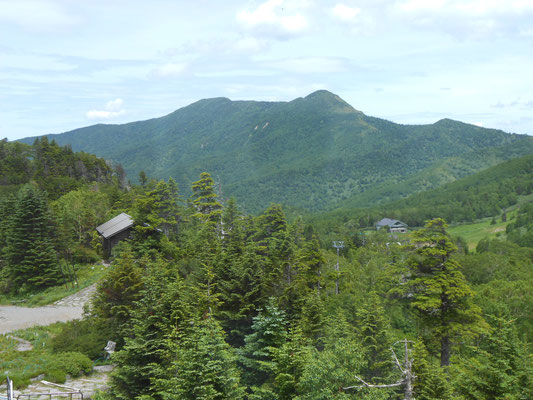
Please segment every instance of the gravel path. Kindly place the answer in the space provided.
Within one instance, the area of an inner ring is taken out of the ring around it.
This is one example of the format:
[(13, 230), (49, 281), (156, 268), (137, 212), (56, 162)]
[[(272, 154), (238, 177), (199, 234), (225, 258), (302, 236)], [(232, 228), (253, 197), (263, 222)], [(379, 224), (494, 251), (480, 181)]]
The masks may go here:
[(96, 284), (84, 289), (79, 292), (58, 301), (52, 305), (48, 306), (32, 308), (13, 306), (0, 306), (0, 334), (8, 333), (15, 330), (28, 328), (33, 326), (46, 325), (60, 321), (64, 322), (74, 319), (81, 319), (83, 312), (83, 306), (94, 292), (96, 288)]

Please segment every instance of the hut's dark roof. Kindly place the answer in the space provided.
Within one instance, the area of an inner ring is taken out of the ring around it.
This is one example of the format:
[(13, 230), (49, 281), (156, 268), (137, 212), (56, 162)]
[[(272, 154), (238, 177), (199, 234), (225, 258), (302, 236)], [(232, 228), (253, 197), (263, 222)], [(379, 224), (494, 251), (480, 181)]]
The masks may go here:
[(390, 226), (388, 227), (399, 226), (406, 227), (408, 226), (404, 223), (400, 221), (395, 219), (384, 218), (375, 224), (377, 225), (375, 226)]
[(97, 227), (96, 229), (100, 235), (107, 239), (133, 226), (134, 222), (131, 216), (125, 213), (122, 213), (117, 216)]

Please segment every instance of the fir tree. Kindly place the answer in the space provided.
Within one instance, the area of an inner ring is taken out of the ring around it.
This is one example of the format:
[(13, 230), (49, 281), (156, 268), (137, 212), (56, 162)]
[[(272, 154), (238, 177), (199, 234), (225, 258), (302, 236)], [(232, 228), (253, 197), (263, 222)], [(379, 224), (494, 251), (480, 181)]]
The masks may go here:
[(209, 173), (204, 172), (200, 174), (200, 180), (196, 181), (192, 183), (192, 204), (196, 211), (194, 215), (202, 220), (219, 223), (222, 211), (222, 207), (217, 198), (214, 188), (214, 182)]
[(19, 190), (11, 217), (9, 218), (5, 236), (6, 244), (5, 255), (9, 278), (12, 283), (12, 291), (19, 291), (40, 289), (58, 284), (61, 279), (61, 274), (57, 264), (57, 258), (53, 243), (53, 232), (54, 228), (47, 204), (45, 194), (31, 184), (27, 184)]
[(453, 399), (451, 388), (443, 369), (439, 368), (439, 363), (433, 361), (426, 349), (422, 340), (418, 340), (414, 345), (412, 371), (415, 376), (413, 388), (414, 395), (417, 400), (449, 400)]
[(142, 270), (137, 263), (130, 248), (126, 246), (122, 252), (115, 259), (112, 265), (98, 285), (97, 290), (92, 300), (92, 312), (95, 316), (104, 320), (112, 329), (119, 347), (124, 343), (124, 338), (132, 335), (132, 327), (131, 320), (134, 308), (134, 303), (141, 298), (140, 292), (143, 286)]
[(473, 303), (473, 293), (460, 269), (460, 265), (452, 257), (453, 252), (457, 249), (446, 231), (447, 225), (443, 219), (438, 218), (428, 222), (424, 228), (414, 233), (414, 242), (419, 246), (416, 250), (415, 255), (408, 261), (409, 273), (409, 280), (403, 291), (411, 301), (411, 305), (418, 313), (425, 328), (429, 330), (440, 343), (441, 366), (448, 366), (450, 362), (451, 351), (454, 338), (480, 333), (486, 328), (486, 324), (482, 319), (479, 307)]
[(357, 327), (358, 335), (365, 353), (367, 365), (362, 371), (363, 376), (374, 383), (384, 383), (389, 381), (394, 367), (391, 356), (391, 349), (393, 342), (390, 325), (384, 314), (384, 309), (376, 292), (370, 292), (367, 297), (365, 302), (361, 308), (357, 311), (357, 318), (358, 322)]
[(530, 374), (532, 365), (528, 352), (524, 352), (517, 335), (513, 320), (500, 316), (489, 315), (487, 319), (493, 329), (484, 336), (479, 344), (472, 348), (473, 355), (462, 365), (458, 369), (457, 389), (466, 400), (497, 400), (530, 398), (532, 391), (531, 378)]
[(156, 379), (154, 384), (157, 391), (157, 396), (162, 399), (189, 400), (238, 400), (243, 398), (244, 391), (240, 384), (239, 375), (235, 362), (235, 357), (232, 350), (224, 340), (224, 332), (212, 317), (201, 320), (198, 319), (191, 321), (191, 327), (179, 333), (176, 340), (169, 344), (169, 349), (167, 356), (170, 361), (170, 365), (167, 371), (167, 376)]
[(245, 337), (245, 345), (240, 351), (240, 356), (239, 361), (244, 367), (244, 382), (255, 391), (260, 390), (263, 385), (271, 385), (275, 376), (274, 372), (275, 364), (273, 358), (274, 349), (278, 348), (285, 343), (287, 336), (287, 322), (285, 313), (275, 306), (272, 298), (265, 307), (253, 320), (252, 333)]

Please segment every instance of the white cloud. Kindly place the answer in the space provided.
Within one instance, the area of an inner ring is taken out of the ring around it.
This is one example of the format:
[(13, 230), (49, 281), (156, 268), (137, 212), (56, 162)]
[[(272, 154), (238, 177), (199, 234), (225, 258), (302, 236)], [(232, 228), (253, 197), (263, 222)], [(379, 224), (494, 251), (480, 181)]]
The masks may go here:
[(186, 63), (167, 63), (152, 70), (151, 75), (161, 78), (166, 78), (180, 76), (186, 71), (187, 65)]
[(342, 21), (353, 21), (360, 13), (362, 9), (355, 7), (351, 7), (341, 3), (335, 5), (331, 11), (333, 17)]
[(110, 119), (118, 117), (126, 113), (126, 111), (122, 108), (123, 104), (123, 100), (119, 98), (108, 102), (107, 102), (104, 110), (91, 110), (86, 113), (86, 117), (91, 120), (98, 119)]
[(0, 0), (0, 21), (17, 24), (27, 30), (34, 31), (51, 31), (73, 26), (76, 22), (76, 18), (70, 15), (60, 6), (55, 2), (40, 0)]
[(341, 58), (329, 57), (299, 57), (297, 58), (292, 58), (279, 60), (266, 63), (265, 64), (270, 67), (285, 71), (301, 74), (330, 73), (336, 73), (346, 71), (348, 67), (346, 60)]
[(306, 30), (309, 25), (308, 19), (303, 13), (308, 6), (307, 2), (303, 1), (277, 0), (267, 0), (259, 5), (258, 7), (252, 10), (242, 10), (237, 15), (237, 21), (241, 23), (246, 29), (258, 32), (258, 33), (281, 38), (297, 34)]
[(123, 101), (122, 99), (118, 98), (117, 99), (110, 101), (106, 103), (106, 110), (110, 111), (111, 112), (118, 112), (122, 109)]
[(528, 22), (533, 15), (533, 1), (529, 0), (430, 0), (400, 0), (392, 4), (391, 11), (401, 18), (405, 18), (409, 24), (426, 27), (433, 29), (437, 28), (455, 36), (468, 36), (481, 37), (511, 32), (520, 35), (527, 34), (530, 23)]

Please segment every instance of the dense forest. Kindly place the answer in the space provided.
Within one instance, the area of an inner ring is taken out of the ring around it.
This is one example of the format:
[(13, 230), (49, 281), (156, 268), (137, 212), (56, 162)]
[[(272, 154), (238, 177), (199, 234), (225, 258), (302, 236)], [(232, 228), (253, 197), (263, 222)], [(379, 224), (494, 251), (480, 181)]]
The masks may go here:
[[(523, 205), (508, 222), (506, 238), (480, 241), (476, 249), (468, 249), (460, 239), (449, 236), (444, 216), (453, 221), (461, 220), (462, 206), (454, 214), (432, 215), (421, 228), (400, 238), (385, 231), (367, 232), (363, 240), (347, 227), (334, 239), (344, 241), (337, 254), (328, 238), (336, 233), (323, 224), (319, 230), (297, 214), (288, 219), (282, 205), (272, 204), (256, 215), (246, 214), (235, 199), (225, 201), (218, 196), (212, 176), (203, 171), (186, 191), (172, 179), (156, 180), (141, 172), (138, 185), (125, 185), (124, 176), (96, 157), (74, 152), (43, 139), (31, 146), (2, 142), (0, 163), (5, 183), (0, 202), (0, 291), (10, 296), (28, 295), (65, 282), (65, 263), (78, 264), (97, 262), (102, 256), (102, 243), (93, 228), (124, 211), (135, 221), (130, 237), (113, 248), (112, 263), (107, 268), (84, 319), (65, 325), (53, 340), (58, 359), (77, 353), (94, 360), (108, 338), (117, 342), (110, 390), (100, 396), (111, 399), (404, 399), (525, 399), (533, 397), (533, 363), (531, 341), (533, 306), (533, 206)], [(492, 187), (489, 178), (478, 186), (496, 194), (500, 202), (512, 186), (520, 197), (530, 192), (530, 179)], [(464, 191), (451, 187), (434, 197), (436, 211), (442, 198)], [(475, 191), (465, 191), (473, 203), (485, 198)], [(426, 218), (425, 207), (412, 207), (420, 210), (419, 220)], [(431, 196), (415, 201), (430, 205)], [(496, 201), (498, 210), (507, 206)], [(22, 176), (16, 165), (24, 165)], [(529, 164), (523, 159), (525, 175)]]

